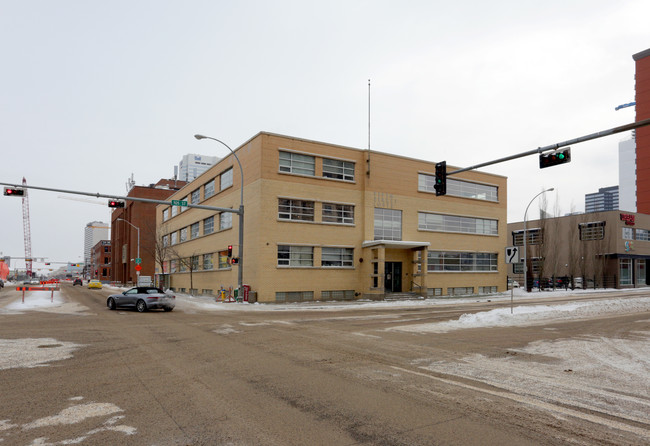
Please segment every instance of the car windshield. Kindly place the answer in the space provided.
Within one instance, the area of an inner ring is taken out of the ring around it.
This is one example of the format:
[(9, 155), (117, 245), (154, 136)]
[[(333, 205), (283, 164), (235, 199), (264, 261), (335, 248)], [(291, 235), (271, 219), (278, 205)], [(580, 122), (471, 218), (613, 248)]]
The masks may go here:
[(161, 290), (157, 288), (147, 288), (143, 291), (147, 294), (163, 294), (165, 293)]

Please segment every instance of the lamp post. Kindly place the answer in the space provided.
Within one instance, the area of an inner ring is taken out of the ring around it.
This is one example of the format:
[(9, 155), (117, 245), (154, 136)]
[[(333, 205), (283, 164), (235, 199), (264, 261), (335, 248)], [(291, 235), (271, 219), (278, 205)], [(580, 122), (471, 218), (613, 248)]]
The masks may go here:
[(193, 135), (197, 140), (208, 139), (218, 142), (227, 148), (235, 158), (239, 166), (241, 183), (240, 188), (240, 204), (238, 213), (239, 217), (239, 248), (238, 252), (239, 256), (238, 267), (238, 297), (242, 299), (243, 287), (243, 266), (244, 224), (244, 198), (243, 194), (244, 188), (244, 178), (242, 165), (236, 153), (224, 142), (215, 138), (198, 134)]
[[(120, 220), (125, 222), (127, 223), (137, 230), (137, 258), (140, 259), (140, 229), (127, 220), (118, 217), (116, 220)], [(136, 274), (137, 278), (136, 282), (136, 286), (139, 286), (139, 279), (140, 271), (136, 269)]]
[(528, 264), (527, 241), (527, 212), (529, 207), (536, 198), (546, 192), (554, 191), (554, 188), (550, 188), (545, 190), (544, 190), (533, 197), (526, 208), (524, 216), (524, 232), (523, 236), (524, 240), (524, 262), (525, 260), (524, 269), (524, 288), (527, 293), (528, 291), (527, 272), (528, 268)]

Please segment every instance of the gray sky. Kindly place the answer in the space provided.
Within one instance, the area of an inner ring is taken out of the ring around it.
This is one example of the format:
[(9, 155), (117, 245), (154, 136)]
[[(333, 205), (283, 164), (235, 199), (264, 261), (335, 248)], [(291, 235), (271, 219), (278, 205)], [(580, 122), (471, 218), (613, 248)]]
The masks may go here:
[[(371, 78), (371, 149), (465, 167), (635, 121), (634, 107), (616, 111), (615, 106), (634, 101), (634, 54), (650, 47), (650, 2), (644, 1), (434, 1), (192, 1), (0, 1), (0, 44), (3, 68), (0, 72), (0, 180), (19, 183), (24, 176), (31, 185), (123, 195), (126, 181), (132, 173), (137, 184), (148, 184), (173, 175), (173, 167), (187, 153), (224, 156), (225, 149), (209, 141), (196, 141), (191, 135), (201, 133), (219, 138), (234, 148), (262, 130), (359, 148), (368, 146), (368, 82)], [(628, 133), (573, 146), (571, 164), (540, 170), (535, 155), (482, 169), (508, 177), (508, 220), (522, 220), (527, 203), (544, 188), (555, 187), (548, 206), (558, 202), (561, 213), (584, 209), (584, 194), (618, 183), (618, 142), (629, 137)], [(110, 221), (107, 206), (59, 198), (58, 192), (30, 192), (32, 255), (56, 261), (82, 261), (84, 225), (92, 220)], [(0, 253), (12, 256), (24, 256), (21, 200), (0, 197)]]

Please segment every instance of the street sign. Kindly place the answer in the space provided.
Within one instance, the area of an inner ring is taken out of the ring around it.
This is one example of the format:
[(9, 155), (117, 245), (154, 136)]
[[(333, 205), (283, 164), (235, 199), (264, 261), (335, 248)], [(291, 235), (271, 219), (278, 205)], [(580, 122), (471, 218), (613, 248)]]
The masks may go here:
[(135, 264), (138, 265), (140, 265), (142, 263), (142, 259), (140, 258), (136, 258), (135, 260)]
[(189, 203), (185, 200), (172, 200), (172, 205), (175, 206), (187, 206), (188, 204)]
[(515, 246), (510, 246), (512, 247), (506, 247), (505, 254), (505, 259), (507, 264), (518, 263), (520, 262), (520, 257), (519, 248)]
[(136, 265), (135, 268), (136, 271), (141, 271), (142, 267), (141, 265)]

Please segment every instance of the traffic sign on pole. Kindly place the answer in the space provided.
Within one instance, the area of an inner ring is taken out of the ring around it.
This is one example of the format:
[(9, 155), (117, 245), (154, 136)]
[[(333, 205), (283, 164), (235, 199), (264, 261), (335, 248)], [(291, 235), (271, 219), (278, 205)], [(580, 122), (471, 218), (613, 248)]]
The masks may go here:
[(138, 265), (135, 266), (135, 270), (137, 271), (141, 271), (142, 267), (142, 266), (138, 264)]
[(135, 260), (135, 264), (138, 265), (140, 265), (142, 263), (142, 259), (140, 258), (136, 258)]
[(505, 263), (510, 264), (515, 263), (519, 263), (520, 261), (520, 257), (519, 248), (515, 246), (510, 246), (512, 247), (506, 247), (505, 254)]

